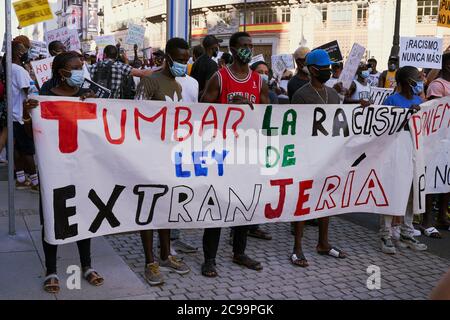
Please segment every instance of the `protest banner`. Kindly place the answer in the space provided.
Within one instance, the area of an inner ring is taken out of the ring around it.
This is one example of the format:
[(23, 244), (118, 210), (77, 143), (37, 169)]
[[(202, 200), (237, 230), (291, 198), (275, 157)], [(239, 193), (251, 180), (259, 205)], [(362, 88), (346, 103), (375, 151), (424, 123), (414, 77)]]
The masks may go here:
[(442, 69), (442, 55), (443, 51), (442, 44), (442, 38), (428, 37), (400, 37), (400, 51), (399, 55), (400, 61), (400, 67), (407, 66), (412, 66), (419, 68)]
[(128, 33), (125, 42), (126, 44), (131, 45), (137, 44), (138, 46), (142, 47), (144, 42), (145, 34), (145, 27), (140, 25), (130, 23), (128, 26)]
[(49, 55), (47, 48), (47, 44), (46, 43), (41, 41), (37, 41), (31, 40), (31, 47), (30, 58), (33, 59), (37, 58), (40, 56), (48, 57)]
[(386, 88), (371, 87), (370, 90), (370, 103), (373, 104), (378, 105), (382, 105), (384, 101), (386, 98), (394, 93), (394, 89)]
[(97, 98), (102, 98), (106, 99), (110, 97), (111, 95), (111, 90), (100, 85), (86, 78), (81, 86), (81, 88), (85, 89), (89, 89), (94, 92)]
[(425, 194), (433, 194), (446, 193), (450, 192), (450, 96), (447, 97), (429, 101), (421, 105), (420, 111), (411, 117), (409, 124), (413, 141), (414, 151), (414, 212), (419, 213), (426, 211), (425, 198)]
[(339, 82), (342, 82), (344, 88), (349, 89), (357, 70), (363, 56), (365, 52), (365, 48), (357, 43), (354, 43), (348, 58), (345, 63), (344, 67), (339, 78)]
[(443, 27), (450, 28), (450, 0), (440, 0), (439, 6), (438, 21), (437, 25), (441, 27)]
[(58, 29), (47, 31), (45, 35), (45, 40), (47, 45), (54, 41), (59, 41), (63, 43), (68, 50), (77, 50), (81, 49), (81, 43), (79, 39), (78, 31), (75, 29), (68, 29), (67, 27), (63, 27)]
[(279, 55), (274, 55), (271, 57), (272, 67), (273, 72), (275, 77), (281, 77), (284, 71), (287, 70), (291, 69), (295, 69), (294, 59), (293, 58), (292, 54), (283, 54)]
[(98, 49), (98, 59), (100, 59), (101, 60), (103, 56), (103, 49), (108, 45), (116, 45), (116, 43), (114, 35), (107, 35), (105, 36), (94, 36), (94, 40)]
[(333, 62), (341, 62), (343, 59), (338, 42), (337, 40), (330, 42), (316, 48), (317, 49), (321, 49), (325, 50), (329, 54), (330, 58)]
[(32, 61), (31, 60), (31, 65), (37, 80), (40, 87), (42, 87), (43, 83), (44, 83), (50, 79), (52, 75), (52, 63), (54, 59), (54, 57), (48, 57), (50, 58), (40, 60)]
[(37, 23), (53, 19), (53, 14), (50, 7), (48, 0), (21, 0), (13, 3), (13, 5), (17, 18), (19, 22), (19, 26), (23, 28)]
[(260, 61), (266, 62), (265, 61), (263, 54), (259, 54), (257, 55), (252, 57), (252, 60), (250, 61), (249, 66), (250, 66), (254, 63)]
[(46, 238), (49, 243), (58, 244), (114, 233), (148, 229), (204, 228), (306, 220), (345, 213), (360, 212), (400, 215), (404, 214), (412, 181), (412, 140), (409, 132), (403, 129), (409, 118), (409, 111), (404, 108), (379, 106), (364, 107), (352, 105), (256, 105), (254, 111), (243, 105), (227, 105), (100, 99), (80, 100), (76, 98), (40, 96), (40, 106), (32, 111), (34, 139), (37, 151)]

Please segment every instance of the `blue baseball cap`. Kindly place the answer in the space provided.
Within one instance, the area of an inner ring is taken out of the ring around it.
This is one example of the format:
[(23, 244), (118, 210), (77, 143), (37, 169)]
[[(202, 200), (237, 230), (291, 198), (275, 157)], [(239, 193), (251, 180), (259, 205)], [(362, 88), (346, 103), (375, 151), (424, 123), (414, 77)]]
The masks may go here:
[(306, 59), (306, 64), (307, 66), (311, 65), (324, 66), (328, 66), (334, 63), (330, 60), (329, 54), (324, 50), (322, 49), (316, 49), (307, 54)]

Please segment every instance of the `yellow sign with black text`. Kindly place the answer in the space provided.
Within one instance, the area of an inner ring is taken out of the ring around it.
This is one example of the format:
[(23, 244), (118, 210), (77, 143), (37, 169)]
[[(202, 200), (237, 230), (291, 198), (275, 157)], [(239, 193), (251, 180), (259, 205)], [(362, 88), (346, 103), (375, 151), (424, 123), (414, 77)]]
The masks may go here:
[(450, 28), (450, 0), (440, 0), (439, 9), (438, 19), (438, 23), (437, 25), (441, 27), (445, 27)]
[(48, 0), (21, 0), (13, 3), (13, 5), (20, 27), (25, 27), (31, 25), (48, 20), (53, 19), (53, 14), (50, 7)]

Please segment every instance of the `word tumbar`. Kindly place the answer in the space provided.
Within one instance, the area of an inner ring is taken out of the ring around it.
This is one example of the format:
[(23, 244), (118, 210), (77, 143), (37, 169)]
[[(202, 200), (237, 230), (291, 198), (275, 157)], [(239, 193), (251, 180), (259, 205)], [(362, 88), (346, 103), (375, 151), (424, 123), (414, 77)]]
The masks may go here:
[[(91, 103), (68, 101), (46, 101), (41, 103), (41, 115), (43, 119), (58, 121), (59, 141), (59, 150), (63, 153), (74, 153), (78, 148), (78, 122), (85, 120), (97, 120), (97, 103)], [(133, 112), (134, 128), (136, 139), (141, 141), (141, 122), (153, 123), (160, 120), (160, 140), (164, 142), (167, 138), (166, 132), (169, 125), (173, 123), (173, 134), (169, 137), (175, 141), (181, 142), (190, 138), (194, 133), (194, 127), (191, 121), (192, 116), (192, 112), (191, 108), (183, 106), (176, 106), (173, 120), (168, 118), (168, 108), (165, 106), (159, 109), (156, 113), (149, 115), (140, 108), (134, 108)], [(230, 128), (235, 137), (239, 137), (237, 131), (239, 124), (243, 121), (245, 114), (245, 110), (234, 107), (228, 107), (222, 122), (222, 131), (223, 139), (226, 139)], [(119, 145), (124, 143), (126, 136), (127, 117), (129, 117), (130, 110), (124, 109), (121, 110), (120, 124), (120, 136), (116, 138), (112, 138), (107, 118), (107, 108), (102, 109), (102, 117), (104, 132), (106, 139), (110, 144)], [(219, 121), (215, 106), (210, 106), (205, 111), (202, 117), (200, 126), (196, 135), (201, 136), (206, 128), (214, 128), (214, 138), (219, 130)]]
[[(155, 216), (155, 209), (160, 201), (164, 201), (168, 203), (169, 212), (158, 212), (166, 215), (165, 221), (176, 224), (181, 223), (186, 227), (191, 223), (203, 222), (208, 226), (215, 223), (225, 222), (231, 225), (239, 220), (250, 224), (261, 201), (262, 184), (254, 184), (251, 199), (246, 201), (241, 196), (242, 190), (238, 190), (234, 187), (228, 187), (228, 201), (220, 201), (216, 190), (219, 186), (210, 185), (205, 195), (185, 185), (172, 186), (169, 196), (169, 186), (162, 184), (139, 184), (131, 188), (120, 185), (115, 185), (107, 202), (102, 200), (94, 189), (89, 190), (88, 198), (98, 211), (88, 230), (92, 235), (96, 234), (105, 220), (113, 230), (122, 224), (114, 211), (116, 203), (121, 201), (136, 201), (136, 210), (133, 218), (121, 214), (120, 219), (134, 220), (134, 231), (138, 227), (146, 226), (150, 228)], [(358, 177), (355, 170), (350, 171), (346, 176), (333, 175), (325, 178), (323, 183), (312, 180), (298, 181), (299, 188), (297, 194), (293, 189), (287, 190), (289, 186), (294, 184), (293, 179), (283, 179), (271, 180), (266, 192), (277, 192), (270, 187), (278, 187), (278, 202), (275, 209), (271, 203), (263, 203), (265, 218), (269, 220), (279, 218), (284, 214), (286, 221), (293, 217), (306, 215), (336, 208), (346, 208), (350, 206), (361, 206), (372, 204), (378, 207), (388, 206), (389, 202), (381, 182), (375, 170), (371, 169), (367, 176)], [(76, 197), (76, 185), (69, 185), (64, 187), (53, 190), (53, 206), (55, 239), (67, 239), (78, 235), (78, 224), (70, 224), (69, 219), (77, 215), (77, 206), (68, 206), (67, 202), (74, 198), (76, 203), (83, 200)], [(291, 198), (297, 197), (297, 204), (294, 213), (284, 208), (287, 193)], [(355, 191), (354, 183), (357, 178), (363, 182)], [(317, 199), (309, 199), (312, 193), (319, 195)]]

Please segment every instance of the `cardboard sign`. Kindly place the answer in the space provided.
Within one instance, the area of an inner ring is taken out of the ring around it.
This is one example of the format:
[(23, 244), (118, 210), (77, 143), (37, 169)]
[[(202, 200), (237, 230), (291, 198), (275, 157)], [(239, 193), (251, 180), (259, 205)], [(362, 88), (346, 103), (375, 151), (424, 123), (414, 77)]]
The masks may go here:
[(376, 105), (382, 105), (384, 102), (386, 98), (394, 93), (394, 89), (385, 88), (371, 87), (370, 90), (370, 103)]
[(48, 0), (22, 0), (14, 2), (13, 5), (17, 18), (19, 22), (19, 26), (23, 28), (24, 27), (35, 24), (41, 22), (53, 19), (53, 14), (50, 7)]
[(128, 32), (125, 43), (131, 45), (137, 44), (138, 46), (142, 47), (143, 43), (144, 43), (145, 33), (145, 27), (140, 25), (130, 23), (128, 26)]
[(325, 50), (329, 54), (330, 58), (333, 62), (341, 62), (343, 59), (338, 42), (336, 39), (335, 41), (333, 41), (318, 47), (315, 49), (321, 49)]
[(450, 28), (450, 0), (440, 0), (438, 17), (438, 21), (437, 25), (441, 27), (443, 27)]
[(88, 79), (85, 79), (81, 87), (81, 88), (85, 89), (89, 89), (91, 90), (95, 93), (97, 98), (106, 98), (104, 99), (110, 98), (111, 94), (111, 90), (108, 89)]
[(419, 68), (442, 69), (442, 56), (443, 52), (442, 43), (442, 38), (428, 37), (400, 37), (400, 51), (399, 55), (400, 61), (400, 67), (407, 66), (412, 66)]
[(272, 67), (273, 72), (275, 77), (281, 77), (281, 76), (285, 70), (295, 69), (295, 63), (292, 54), (283, 54), (279, 55), (274, 55), (271, 57)]
[(48, 57), (49, 55), (47, 48), (47, 44), (44, 42), (31, 40), (31, 50), (30, 57), (31, 59), (35, 59), (39, 57), (40, 56)]
[(413, 141), (414, 151), (414, 208), (416, 213), (422, 213), (426, 210), (425, 199), (425, 194), (442, 194), (450, 192), (450, 112), (450, 96), (429, 101), (421, 105), (420, 111), (412, 115), (409, 122), (409, 126)]
[(339, 78), (339, 82), (342, 82), (344, 88), (349, 89), (356, 73), (361, 60), (365, 52), (365, 48), (357, 43), (354, 43), (348, 58), (346, 62)]
[(45, 35), (45, 40), (47, 45), (54, 41), (58, 41), (62, 42), (65, 46), (67, 50), (81, 50), (81, 45), (78, 34), (77, 30), (73, 29), (68, 29), (67, 27), (63, 27), (58, 29), (47, 31)]
[(44, 83), (52, 77), (52, 63), (54, 59), (54, 57), (49, 57), (49, 58), (41, 60), (33, 61), (31, 61), (31, 65), (37, 80), (40, 87), (42, 87), (43, 83)]
[(41, 190), (46, 241), (54, 245), (114, 233), (152, 229), (207, 228), (307, 220), (345, 213), (360, 212), (385, 214), (402, 216), (405, 212), (413, 176), (411, 134), (403, 127), (411, 116), (405, 108), (382, 106), (364, 107), (352, 105), (258, 105), (252, 110), (246, 105), (229, 105), (105, 99), (89, 99), (81, 102), (78, 98), (39, 96), (40, 106), (32, 111), (35, 144), (41, 181)]

